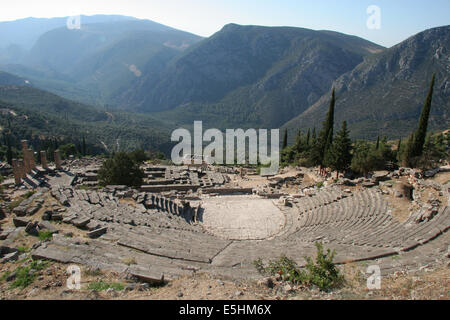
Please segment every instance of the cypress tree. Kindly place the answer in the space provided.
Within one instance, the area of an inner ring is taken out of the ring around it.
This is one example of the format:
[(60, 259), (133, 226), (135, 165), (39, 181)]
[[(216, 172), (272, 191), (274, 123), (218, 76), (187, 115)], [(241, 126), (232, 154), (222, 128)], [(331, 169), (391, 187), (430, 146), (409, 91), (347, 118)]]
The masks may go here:
[(286, 128), (284, 135), (282, 149), (284, 149), (287, 147), (288, 141), (287, 143), (288, 135), (287, 130)]
[(378, 135), (376, 145), (376, 150), (378, 150), (380, 145), (380, 138)]
[(331, 147), (333, 143), (333, 134), (330, 130), (325, 146), (324, 151), (324, 158), (325, 156)]
[(435, 75), (433, 75), (426, 101), (421, 114), (418, 127), (415, 136), (412, 149), (412, 156), (415, 157), (422, 155), (425, 141), (427, 133), (428, 122), (431, 108), (432, 98), (434, 88), (435, 80)]
[(313, 166), (320, 165), (322, 161), (321, 155), (321, 151), (320, 142), (317, 137), (316, 134), (316, 129), (314, 128), (313, 130), (311, 142), (311, 146), (309, 150), (309, 154), (308, 159), (311, 166)]
[(310, 144), (311, 132), (311, 131), (312, 130), (308, 129), (306, 140), (306, 145), (309, 149)]
[(303, 150), (303, 142), (302, 133), (300, 129), (296, 138), (296, 142), (295, 149), (297, 153), (301, 153)]
[(11, 144), (9, 135), (8, 134), (6, 138), (7, 146), (7, 160), (8, 164), (12, 165), (12, 157), (13, 159)]
[(415, 138), (414, 131), (410, 136), (406, 145), (406, 147), (403, 153), (403, 161), (402, 161), (404, 166), (409, 166), (411, 163), (413, 156), (413, 150)]
[(397, 161), (400, 161), (401, 160), (401, 156), (402, 152), (401, 153), (402, 143), (402, 139), (400, 138), (397, 145), (396, 156)]
[(82, 155), (85, 156), (86, 156), (86, 143), (85, 138), (83, 135), (82, 144)]
[(323, 162), (327, 149), (331, 146), (333, 138), (334, 117), (335, 103), (335, 90), (333, 87), (329, 110), (327, 114), (326, 119), (323, 123), (322, 129), (319, 134), (318, 142), (319, 146), (319, 160), (321, 167), (324, 163)]

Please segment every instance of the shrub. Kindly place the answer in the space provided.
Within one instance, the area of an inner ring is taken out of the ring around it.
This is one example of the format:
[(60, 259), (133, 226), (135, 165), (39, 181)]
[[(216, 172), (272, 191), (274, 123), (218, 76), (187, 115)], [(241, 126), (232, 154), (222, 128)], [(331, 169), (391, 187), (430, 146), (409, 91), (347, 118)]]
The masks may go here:
[(26, 253), (30, 251), (30, 249), (26, 247), (22, 246), (18, 246), (17, 249), (20, 253)]
[(36, 191), (27, 191), (29, 192), (25, 193), (23, 197), (26, 199), (28, 199), (33, 195), (34, 195)]
[(22, 198), (18, 198), (20, 199), (17, 199), (13, 201), (8, 205), (8, 209), (11, 211), (15, 209), (15, 208), (19, 206), (24, 199)]
[(44, 241), (48, 239), (51, 239), (53, 235), (54, 234), (50, 231), (39, 231), (39, 236), (38, 234), (39, 240)]
[(34, 282), (39, 273), (39, 271), (43, 269), (47, 266), (47, 262), (37, 261), (33, 260), (30, 264), (26, 266), (22, 266), (18, 267), (15, 271), (16, 273), (16, 277), (15, 281), (11, 284), (11, 288), (25, 288)]
[(385, 161), (381, 155), (381, 152), (368, 142), (366, 141), (357, 141), (355, 144), (353, 158), (351, 164), (351, 169), (355, 172), (363, 174), (367, 174), (372, 171), (384, 168)]
[(261, 258), (256, 259), (258, 260), (253, 261), (253, 264), (256, 269), (259, 273), (264, 274), (265, 272), (265, 267), (263, 262)]
[(334, 249), (332, 252), (329, 248), (326, 254), (323, 252), (323, 244), (319, 242), (316, 244), (317, 252), (317, 256), (314, 262), (311, 257), (306, 257), (307, 263), (305, 268), (307, 271), (307, 278), (309, 282), (317, 286), (322, 290), (327, 290), (334, 287), (338, 286), (342, 283), (344, 279), (342, 275), (340, 275), (339, 270), (333, 262), (334, 257), (336, 253)]
[(329, 248), (326, 253), (324, 253), (322, 243), (316, 243), (317, 253), (315, 260), (310, 257), (305, 257), (307, 263), (303, 271), (298, 266), (295, 261), (283, 255), (277, 260), (272, 260), (268, 262), (267, 266), (264, 265), (261, 259), (255, 260), (253, 263), (255, 267), (261, 274), (276, 275), (280, 275), (284, 281), (289, 281), (295, 283), (306, 285), (315, 285), (324, 291), (337, 287), (343, 283), (344, 279), (333, 261), (335, 255), (335, 251), (331, 252)]
[(279, 274), (282, 278), (282, 279), (286, 281), (290, 281), (296, 283), (303, 283), (307, 280), (302, 271), (298, 267), (295, 261), (289, 258), (284, 255), (282, 255), (279, 260), (275, 260), (269, 261), (268, 265), (265, 271), (272, 275)]

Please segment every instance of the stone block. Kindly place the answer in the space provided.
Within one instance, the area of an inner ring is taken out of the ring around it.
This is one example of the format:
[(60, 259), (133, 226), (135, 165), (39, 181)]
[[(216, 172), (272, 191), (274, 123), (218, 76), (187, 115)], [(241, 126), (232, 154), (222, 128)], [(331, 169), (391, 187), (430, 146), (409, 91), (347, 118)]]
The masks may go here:
[(18, 258), (20, 253), (17, 251), (10, 253), (5, 255), (4, 257), (0, 259), (0, 263), (4, 263), (12, 261), (16, 261)]
[(16, 217), (14, 218), (13, 219), (13, 223), (15, 227), (26, 227), (30, 222), (30, 220), (26, 218), (20, 217)]
[(97, 238), (101, 236), (107, 232), (107, 227), (103, 227), (89, 232), (88, 235), (89, 238)]
[(91, 218), (87, 217), (80, 217), (71, 221), (72, 224), (79, 228), (85, 227), (89, 222), (90, 222)]
[(40, 229), (44, 229), (53, 233), (58, 233), (59, 231), (56, 227), (49, 222), (47, 221), (41, 221), (38, 226), (39, 226)]
[(29, 234), (34, 236), (38, 236), (39, 235), (38, 224), (37, 222), (29, 222), (25, 228), (25, 232)]

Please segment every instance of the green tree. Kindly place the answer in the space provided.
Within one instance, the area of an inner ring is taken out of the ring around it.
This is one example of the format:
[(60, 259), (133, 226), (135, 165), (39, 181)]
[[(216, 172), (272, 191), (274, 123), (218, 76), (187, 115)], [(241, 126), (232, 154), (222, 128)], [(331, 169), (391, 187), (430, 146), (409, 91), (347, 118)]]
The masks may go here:
[(134, 151), (129, 153), (130, 156), (133, 161), (137, 163), (141, 163), (145, 161), (149, 160), (149, 157), (144, 150), (140, 149)]
[(12, 165), (12, 162), (13, 156), (11, 144), (10, 137), (9, 135), (6, 136), (7, 148), (7, 163), (11, 165)]
[(447, 147), (448, 146), (450, 146), (450, 130), (447, 130), (445, 133), (445, 138)]
[(396, 154), (393, 150), (391, 145), (388, 144), (387, 139), (386, 137), (383, 137), (380, 142), (378, 146), (378, 149), (376, 149), (376, 153), (378, 154), (379, 162), (377, 165), (377, 169), (384, 169), (387, 162), (395, 162), (396, 160)]
[(305, 137), (302, 133), (300, 129), (296, 138), (296, 142), (294, 148), (298, 156), (304, 156), (304, 155), (309, 149), (310, 131), (308, 131), (308, 133)]
[(401, 154), (400, 157), (402, 160), (401, 162), (403, 166), (409, 166), (413, 167), (414, 166), (415, 158), (417, 158), (418, 157), (414, 157), (414, 149), (413, 151), (415, 138), (414, 132), (412, 133), (411, 133), (409, 137), (405, 147), (401, 150)]
[(77, 153), (77, 151), (75, 145), (72, 143), (67, 144), (61, 145), (59, 149), (63, 158), (66, 159), (70, 156), (72, 155), (76, 155)]
[(142, 185), (144, 174), (143, 170), (140, 169), (139, 164), (132, 159), (129, 154), (122, 152), (116, 153), (113, 157), (105, 161), (103, 165), (100, 169), (98, 173), (98, 177), (100, 185), (104, 186), (109, 185), (125, 185), (135, 187)]
[(430, 133), (426, 137), (425, 141), (422, 155), (418, 159), (417, 163), (418, 167), (424, 170), (430, 169), (438, 166), (438, 161), (447, 157), (445, 138), (443, 134), (434, 135)]
[(344, 121), (341, 129), (337, 134), (331, 146), (328, 150), (325, 156), (325, 164), (332, 169), (337, 171), (337, 178), (339, 173), (344, 171), (348, 169), (351, 164), (352, 156), (351, 152), (352, 150), (352, 145), (351, 141), (349, 137), (349, 132), (346, 121)]
[(82, 142), (82, 155), (85, 156), (87, 155), (86, 145), (86, 141), (84, 136), (83, 135)]
[(282, 145), (282, 149), (285, 149), (287, 147), (288, 143), (288, 137), (287, 128), (284, 133), (283, 143)]
[(314, 166), (321, 165), (322, 161), (321, 150), (321, 146), (318, 139), (316, 135), (316, 130), (314, 127), (311, 141), (311, 145), (309, 149), (308, 158), (308, 162), (309, 166)]
[(384, 160), (382, 158), (380, 154), (376, 149), (376, 146), (364, 140), (360, 140), (355, 143), (354, 152), (351, 164), (351, 169), (356, 172), (366, 175), (370, 172), (379, 168), (384, 164)]
[(329, 109), (325, 120), (323, 123), (322, 129), (319, 133), (318, 141), (315, 147), (316, 148), (315, 153), (318, 158), (319, 165), (322, 167), (324, 164), (324, 157), (328, 149), (331, 145), (333, 140), (334, 114), (335, 110), (335, 90), (333, 87), (332, 94)]
[(412, 149), (412, 157), (418, 157), (422, 155), (423, 150), (427, 134), (428, 122), (431, 108), (432, 98), (435, 81), (435, 75), (433, 75), (432, 79), (426, 100), (426, 101), (421, 114), (418, 127), (416, 131)]
[(306, 145), (308, 149), (310, 145), (311, 134), (311, 130), (309, 128), (307, 133), (306, 140)]
[(296, 138), (295, 149), (297, 153), (301, 153), (303, 150), (303, 139), (301, 130), (299, 130)]
[(401, 158), (402, 149), (403, 145), (402, 147), (402, 139), (400, 138), (397, 145), (396, 152), (396, 157), (397, 161), (401, 161), (401, 160), (400, 156)]
[(288, 146), (281, 151), (281, 162), (282, 166), (286, 166), (293, 163), (295, 161), (297, 153), (295, 147), (296, 146)]

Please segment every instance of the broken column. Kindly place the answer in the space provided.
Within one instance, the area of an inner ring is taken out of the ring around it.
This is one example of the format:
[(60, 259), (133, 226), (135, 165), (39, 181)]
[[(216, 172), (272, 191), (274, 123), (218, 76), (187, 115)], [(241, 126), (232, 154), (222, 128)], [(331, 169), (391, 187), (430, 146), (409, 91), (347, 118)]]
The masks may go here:
[(35, 159), (34, 158), (34, 154), (31, 148), (28, 148), (28, 140), (22, 140), (21, 143), (25, 169), (26, 173), (31, 173), (36, 167)]
[(59, 150), (58, 150), (54, 151), (54, 153), (55, 165), (57, 170), (61, 170), (62, 169), (60, 153)]
[(21, 140), (22, 150), (23, 151), (27, 150), (28, 148), (28, 140)]
[(15, 181), (15, 184), (20, 184), (21, 182), (22, 175), (21, 174), (18, 161), (17, 159), (13, 159), (12, 161), (13, 167), (13, 173)]
[(48, 169), (48, 164), (46, 156), (46, 152), (45, 151), (41, 151), (40, 154), (41, 164), (43, 169)]
[(29, 163), (30, 171), (36, 169), (36, 165), (35, 160), (34, 153), (30, 147), (27, 151), (28, 155), (28, 159)]
[(27, 174), (31, 173), (32, 168), (31, 167), (29, 151), (28, 146), (28, 141), (26, 140), (22, 140), (21, 142), (22, 148), (23, 160), (25, 171)]
[(19, 174), (22, 179), (27, 177), (26, 167), (25, 164), (24, 160), (20, 159), (19, 161), (18, 159), (18, 169)]

